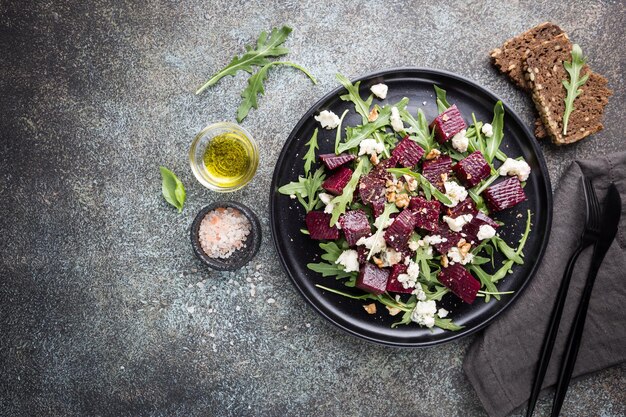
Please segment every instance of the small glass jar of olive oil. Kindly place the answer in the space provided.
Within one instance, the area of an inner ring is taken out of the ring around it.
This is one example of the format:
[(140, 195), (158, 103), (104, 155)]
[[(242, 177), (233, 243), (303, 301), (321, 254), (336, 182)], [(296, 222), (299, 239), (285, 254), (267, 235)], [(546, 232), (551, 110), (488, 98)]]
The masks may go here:
[(256, 172), (259, 160), (258, 147), (251, 134), (239, 125), (227, 122), (223, 122), (210, 125), (201, 131), (194, 139), (191, 146), (189, 155), (191, 168), (198, 181), (209, 189), (220, 192), (236, 191), (245, 185), (252, 179)]

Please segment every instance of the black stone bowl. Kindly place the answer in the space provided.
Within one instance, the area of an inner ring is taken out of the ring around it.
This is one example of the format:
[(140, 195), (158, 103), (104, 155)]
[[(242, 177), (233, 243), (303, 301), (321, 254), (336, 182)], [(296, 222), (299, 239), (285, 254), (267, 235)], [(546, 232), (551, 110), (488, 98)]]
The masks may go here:
[[(197, 257), (210, 267), (216, 270), (229, 271), (236, 270), (247, 264), (257, 253), (259, 249), (261, 241), (261, 226), (258, 218), (254, 212), (248, 207), (236, 202), (228, 201), (226, 202), (217, 202), (204, 207), (197, 215), (192, 223), (190, 235), (193, 248)], [(243, 248), (237, 250), (227, 258), (213, 258), (208, 256), (201, 247), (199, 239), (199, 230), (201, 222), (207, 213), (217, 208), (236, 208), (250, 221), (251, 229)]]

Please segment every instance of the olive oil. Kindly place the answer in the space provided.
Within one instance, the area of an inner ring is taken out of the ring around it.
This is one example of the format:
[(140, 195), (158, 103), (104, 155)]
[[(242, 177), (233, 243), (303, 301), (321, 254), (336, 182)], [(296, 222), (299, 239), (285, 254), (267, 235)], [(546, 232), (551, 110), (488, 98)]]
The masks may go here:
[(235, 132), (225, 132), (213, 138), (208, 144), (203, 156), (203, 162), (209, 176), (216, 185), (223, 187), (231, 187), (237, 185), (250, 170), (251, 160), (249, 153), (249, 143), (245, 141), (242, 137)]

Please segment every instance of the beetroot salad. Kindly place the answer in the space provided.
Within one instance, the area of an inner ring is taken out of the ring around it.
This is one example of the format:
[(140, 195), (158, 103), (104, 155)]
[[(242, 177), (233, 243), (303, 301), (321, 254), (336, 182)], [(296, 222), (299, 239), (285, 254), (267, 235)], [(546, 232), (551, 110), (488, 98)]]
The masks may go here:
[[(340, 116), (326, 109), (314, 117), (319, 125), (307, 144), (302, 175), (295, 181), (280, 187), (279, 192), (301, 203), (306, 212), (304, 233), (317, 240), (322, 251), (321, 262), (307, 264), (308, 268), (326, 277), (334, 277), (348, 287), (346, 292), (318, 285), (323, 290), (341, 296), (369, 302), (364, 307), (368, 314), (376, 314), (378, 306), (399, 319), (392, 326), (411, 324), (455, 331), (463, 327), (454, 323), (455, 312), (446, 310), (439, 305), (443, 297), (456, 297), (459, 302), (473, 304), (478, 296), (487, 302), (512, 292), (498, 292), (497, 283), (513, 271), (516, 264), (524, 264), (523, 248), (531, 229), (531, 212), (526, 212), (526, 230), (518, 242), (506, 242), (497, 232), (503, 224), (497, 220), (497, 212), (509, 209), (526, 200), (524, 189), (531, 167), (520, 157), (509, 157), (500, 148), (503, 139), (504, 108), (500, 100), (495, 104), (492, 122), (477, 121), (475, 115), (462, 114), (456, 105), (448, 103), (445, 90), (434, 85), (439, 116), (428, 122), (421, 108), (413, 115), (407, 109), (408, 97), (394, 104), (386, 102), (388, 87), (381, 83), (370, 87), (371, 94), (364, 100), (359, 93), (360, 82), (353, 84), (345, 77), (337, 75), (347, 92), (340, 99), (354, 103), (355, 110), (362, 118), (362, 124), (341, 128), (347, 110)], [(318, 154), (318, 128), (336, 130), (335, 153)], [(505, 258), (501, 265), (496, 265), (494, 257), (497, 252)]]

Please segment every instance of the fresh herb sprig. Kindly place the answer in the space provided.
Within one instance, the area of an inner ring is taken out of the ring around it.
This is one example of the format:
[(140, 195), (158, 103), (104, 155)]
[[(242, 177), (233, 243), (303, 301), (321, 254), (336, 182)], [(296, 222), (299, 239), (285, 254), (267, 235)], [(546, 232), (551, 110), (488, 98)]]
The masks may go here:
[(318, 193), (325, 178), (324, 169), (320, 166), (313, 175), (309, 174), (305, 177), (299, 176), (298, 181), (294, 181), (284, 185), (278, 189), (278, 192), (285, 195), (294, 195), (305, 209), (307, 213), (312, 210), (315, 209), (319, 201)]
[(358, 163), (348, 183), (344, 188), (341, 195), (337, 196), (330, 201), (333, 207), (330, 224), (332, 227), (336, 224), (340, 216), (345, 212), (348, 205), (352, 203), (354, 191), (356, 190), (360, 177), (368, 172), (372, 166), (369, 160), (365, 158), (361, 158)]
[(310, 170), (311, 165), (315, 162), (316, 157), (315, 156), (315, 150), (319, 148), (317, 139), (318, 133), (318, 129), (316, 128), (310, 139), (305, 145), (308, 146), (308, 150), (303, 158), (304, 162), (304, 169), (305, 175), (308, 175)]
[(589, 73), (588, 73), (581, 77), (580, 74), (586, 62), (586, 59), (583, 55), (582, 50), (579, 45), (574, 44), (571, 53), (572, 58), (570, 62), (564, 62), (563, 65), (569, 75), (570, 80), (563, 80), (562, 82), (567, 92), (565, 100), (565, 108), (563, 116), (563, 135), (567, 135), (567, 131), (569, 118), (574, 109), (574, 105), (575, 99), (583, 92), (580, 88), (585, 84), (589, 77)]
[(186, 192), (183, 184), (173, 172), (165, 167), (161, 166), (160, 171), (162, 178), (162, 194), (166, 201), (173, 206), (178, 209), (179, 213), (182, 211), (186, 197)]

